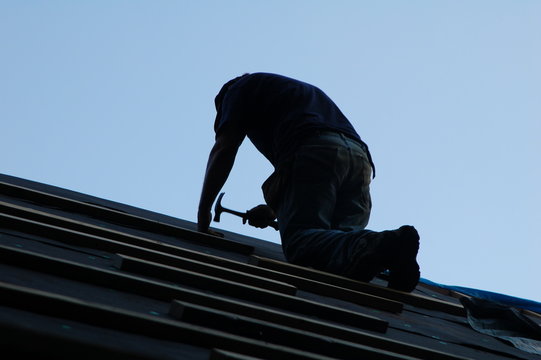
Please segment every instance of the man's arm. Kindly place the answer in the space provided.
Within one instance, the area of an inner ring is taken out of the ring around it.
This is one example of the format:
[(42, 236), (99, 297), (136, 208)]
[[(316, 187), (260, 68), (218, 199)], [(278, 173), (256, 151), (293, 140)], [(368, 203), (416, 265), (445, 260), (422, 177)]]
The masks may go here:
[(219, 192), (225, 183), (233, 166), (237, 152), (245, 136), (244, 134), (230, 127), (222, 130), (217, 136), (215, 143), (210, 153), (207, 165), (198, 211), (198, 231), (215, 235), (217, 234), (208, 229), (212, 218), (211, 212), (211, 208)]

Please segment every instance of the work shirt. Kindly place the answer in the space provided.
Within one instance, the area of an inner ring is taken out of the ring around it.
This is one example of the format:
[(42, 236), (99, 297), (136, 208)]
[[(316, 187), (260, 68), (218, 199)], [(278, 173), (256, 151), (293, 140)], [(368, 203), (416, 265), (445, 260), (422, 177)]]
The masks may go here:
[(351, 124), (332, 100), (321, 90), (313, 85), (280, 75), (265, 73), (254, 73), (243, 76), (228, 89), (218, 109), (214, 128), (217, 136), (223, 129), (232, 127), (246, 135), (258, 150), (275, 166), (285, 160), (292, 154), (299, 143), (303, 139), (320, 131), (336, 131), (364, 144)]

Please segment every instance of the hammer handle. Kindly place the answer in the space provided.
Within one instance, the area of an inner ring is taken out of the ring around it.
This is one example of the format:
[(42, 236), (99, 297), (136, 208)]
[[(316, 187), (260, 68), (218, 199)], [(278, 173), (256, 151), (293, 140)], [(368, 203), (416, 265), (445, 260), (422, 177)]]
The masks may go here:
[(247, 213), (243, 212), (245, 213), (237, 211), (225, 208), (222, 208), (222, 211), (225, 212), (238, 216), (244, 219), (247, 219), (246, 214)]
[[(248, 220), (247, 217), (247, 213), (245, 212), (241, 212), (233, 210), (227, 208), (221, 207), (221, 211), (224, 212), (225, 212), (241, 217), (244, 221)], [(278, 231), (279, 229), (277, 221), (273, 221), (268, 224), (268, 225), (272, 227), (276, 230)]]
[[(246, 212), (240, 212), (222, 207), (222, 211), (225, 212), (241, 217), (244, 221), (248, 220)], [(277, 221), (273, 221), (268, 224), (268, 225), (275, 229), (277, 232), (279, 229), (278, 223)]]

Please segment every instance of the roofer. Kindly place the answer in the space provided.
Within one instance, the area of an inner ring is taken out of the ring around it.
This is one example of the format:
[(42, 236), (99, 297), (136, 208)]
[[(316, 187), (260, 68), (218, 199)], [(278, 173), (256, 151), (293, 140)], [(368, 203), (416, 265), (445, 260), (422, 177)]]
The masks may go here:
[(230, 173), (239, 147), (246, 136), (272, 164), (275, 170), (262, 186), (266, 205), (257, 206), (248, 212), (249, 225), (264, 228), (277, 217), (284, 255), (289, 262), (368, 282), (381, 272), (389, 269), (389, 288), (412, 292), (418, 282), (420, 274), (416, 258), (419, 246), (419, 235), (413, 226), (403, 226), (396, 230), (377, 232), (366, 229), (371, 211), (370, 184), (374, 167), (369, 150), (346, 117), (325, 93), (313, 85), (283, 76), (269, 73), (253, 73), (240, 76), (226, 83), (215, 98), (217, 114), (214, 126), (216, 137), (208, 162), (198, 212), (198, 231), (218, 235), (209, 228), (211, 220), (211, 207)]

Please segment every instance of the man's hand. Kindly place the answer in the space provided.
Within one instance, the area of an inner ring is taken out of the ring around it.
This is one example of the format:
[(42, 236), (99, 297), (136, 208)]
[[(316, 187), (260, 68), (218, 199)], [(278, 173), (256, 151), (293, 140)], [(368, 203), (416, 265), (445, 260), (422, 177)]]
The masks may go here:
[(224, 237), (224, 234), (210, 229), (209, 227), (212, 219), (212, 215), (210, 211), (199, 211), (198, 214), (198, 223), (197, 225), (198, 231), (204, 233), (220, 237)]
[(274, 211), (267, 205), (261, 205), (257, 206), (246, 212), (246, 218), (242, 220), (244, 224), (248, 220), (249, 225), (260, 228), (265, 228), (271, 224), (276, 217)]

